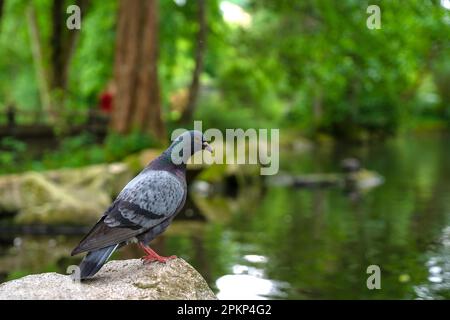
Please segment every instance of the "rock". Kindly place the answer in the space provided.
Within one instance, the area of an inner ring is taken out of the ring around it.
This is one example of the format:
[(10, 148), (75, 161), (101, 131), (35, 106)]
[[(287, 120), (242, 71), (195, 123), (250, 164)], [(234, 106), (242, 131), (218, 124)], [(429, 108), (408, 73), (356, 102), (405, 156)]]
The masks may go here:
[(361, 191), (367, 191), (380, 185), (384, 182), (384, 178), (379, 173), (365, 169), (361, 169), (355, 172), (345, 173), (329, 173), (307, 174), (299, 176), (293, 176), (285, 174), (281, 174), (271, 177), (266, 180), (267, 185), (272, 186), (303, 188), (315, 188), (338, 187), (342, 187), (348, 189), (357, 189)]
[(369, 190), (378, 186), (384, 183), (384, 177), (378, 173), (374, 171), (363, 169), (360, 170), (354, 173), (352, 173), (350, 178), (354, 180), (357, 188), (360, 190)]
[(340, 186), (342, 183), (342, 175), (333, 173), (318, 173), (316, 174), (307, 174), (299, 176), (293, 176), (285, 174), (281, 174), (268, 178), (266, 183), (270, 186), (283, 186), (299, 188), (323, 188), (327, 187)]
[(298, 155), (304, 153), (311, 151), (314, 147), (314, 143), (310, 140), (304, 137), (299, 135), (297, 130), (283, 129), (283, 134), (280, 135), (280, 139), (279, 144), (281, 149), (285, 152), (292, 152)]
[(361, 170), (361, 163), (358, 159), (354, 158), (346, 158), (342, 160), (340, 164), (342, 169), (344, 173), (348, 173), (357, 172), (360, 170)]
[(226, 198), (220, 195), (216, 195), (208, 197), (206, 197), (192, 193), (191, 198), (192, 200), (199, 209), (199, 212), (209, 221), (224, 223), (230, 221), (236, 208), (232, 199)]
[(17, 212), (16, 222), (23, 223), (68, 224), (84, 224), (94, 222), (108, 206), (113, 198), (133, 176), (126, 164), (109, 164), (97, 165), (74, 169), (65, 169), (42, 172), (28, 172), (21, 174), (0, 177), (0, 211)]
[(93, 279), (81, 283), (73, 282), (71, 276), (54, 273), (31, 275), (4, 283), (0, 285), (0, 300), (18, 300), (29, 299), (52, 300), (135, 300), (179, 299), (194, 300), (212, 300), (217, 299), (203, 278), (195, 269), (182, 259), (169, 260), (166, 264), (154, 263), (143, 265), (139, 259), (109, 261)]
[(230, 222), (234, 215), (242, 212), (251, 211), (256, 203), (261, 199), (263, 190), (259, 184), (255, 183), (242, 187), (237, 188), (236, 194), (229, 196), (225, 196), (226, 192), (224, 189), (223, 191), (205, 195), (198, 192), (190, 192), (190, 198), (191, 200), (199, 210), (197, 211), (209, 221), (216, 223), (226, 223)]

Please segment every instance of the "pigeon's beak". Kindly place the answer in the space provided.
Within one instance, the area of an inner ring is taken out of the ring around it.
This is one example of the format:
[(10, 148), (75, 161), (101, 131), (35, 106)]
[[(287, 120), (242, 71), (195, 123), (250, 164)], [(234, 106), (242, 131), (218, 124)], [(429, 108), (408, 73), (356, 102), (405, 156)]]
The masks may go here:
[(212, 147), (205, 141), (206, 142), (203, 142), (202, 146), (204, 150), (206, 150), (212, 154), (214, 151)]

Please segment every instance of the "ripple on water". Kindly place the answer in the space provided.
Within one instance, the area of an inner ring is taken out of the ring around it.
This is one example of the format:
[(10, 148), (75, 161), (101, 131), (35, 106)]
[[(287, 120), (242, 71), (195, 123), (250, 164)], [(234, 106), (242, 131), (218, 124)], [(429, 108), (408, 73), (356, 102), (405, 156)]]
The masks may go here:
[(448, 226), (442, 230), (441, 245), (436, 251), (432, 253), (426, 264), (429, 274), (427, 278), (428, 282), (417, 286), (414, 289), (418, 299), (424, 299), (428, 300), (437, 299), (450, 299), (450, 226)]

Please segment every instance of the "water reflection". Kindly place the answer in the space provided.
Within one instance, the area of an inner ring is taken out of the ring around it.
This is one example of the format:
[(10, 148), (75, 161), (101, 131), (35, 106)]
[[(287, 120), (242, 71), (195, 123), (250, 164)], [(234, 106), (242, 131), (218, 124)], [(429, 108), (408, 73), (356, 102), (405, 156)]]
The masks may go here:
[(254, 263), (267, 263), (268, 261), (267, 257), (259, 255), (245, 255), (243, 258), (249, 262)]
[[(232, 299), (245, 300), (250, 299), (259, 300), (273, 298), (283, 298), (287, 296), (283, 291), (289, 287), (289, 284), (278, 281), (267, 279), (264, 266), (268, 261), (267, 257), (261, 255), (247, 254), (242, 257), (242, 260), (249, 263), (251, 265), (237, 264), (232, 266), (232, 274), (225, 275), (216, 280), (216, 286), (218, 290), (217, 295), (219, 299)], [(239, 287), (239, 291), (235, 289)]]
[[(219, 290), (217, 294), (217, 297), (222, 300), (234, 299), (239, 300), (259, 300), (277, 297), (281, 297), (281, 293), (278, 287), (277, 282), (250, 275), (241, 274), (239, 275), (226, 275), (221, 277), (216, 281), (216, 285)], [(237, 291), (236, 288), (240, 288)]]
[(428, 268), (428, 282), (427, 282), (415, 287), (415, 291), (417, 295), (418, 299), (424, 299), (428, 300), (433, 299), (450, 299), (450, 226), (448, 226), (443, 230), (442, 235), (441, 244), (436, 252), (431, 252), (430, 257), (426, 263), (426, 267)]

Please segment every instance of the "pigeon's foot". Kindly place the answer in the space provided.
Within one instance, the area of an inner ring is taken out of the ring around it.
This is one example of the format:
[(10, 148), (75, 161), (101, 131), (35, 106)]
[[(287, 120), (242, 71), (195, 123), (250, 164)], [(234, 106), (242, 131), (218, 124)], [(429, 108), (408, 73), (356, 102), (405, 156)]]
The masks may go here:
[(167, 257), (161, 256), (149, 247), (146, 246), (140, 243), (139, 245), (144, 251), (147, 255), (144, 256), (140, 259), (144, 261), (142, 262), (145, 264), (155, 261), (161, 262), (162, 263), (166, 263), (168, 260), (177, 258), (178, 257), (174, 255)]
[(149, 262), (157, 261), (162, 263), (166, 263), (168, 260), (177, 258), (178, 257), (174, 255), (166, 257), (160, 256), (158, 254), (158, 257), (150, 256), (145, 256), (140, 259), (142, 259), (144, 264), (151, 263)]

